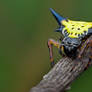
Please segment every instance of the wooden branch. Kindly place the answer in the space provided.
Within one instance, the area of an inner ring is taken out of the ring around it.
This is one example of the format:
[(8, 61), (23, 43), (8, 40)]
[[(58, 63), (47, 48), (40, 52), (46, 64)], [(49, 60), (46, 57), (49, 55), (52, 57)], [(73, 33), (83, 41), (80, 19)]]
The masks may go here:
[[(74, 81), (80, 74), (81, 73), (86, 69), (89, 62), (88, 63), (89, 59), (89, 55), (90, 47), (84, 54), (84, 55), (81, 60), (75, 59), (77, 60), (73, 60), (67, 57), (62, 58), (50, 71), (49, 73), (44, 76), (43, 77), (43, 78), (38, 85), (37, 85), (30, 90), (30, 92), (65, 92), (66, 89), (71, 85), (72, 81)], [(92, 40), (92, 37), (90, 37), (91, 38)], [(91, 62), (90, 65), (92, 64)]]

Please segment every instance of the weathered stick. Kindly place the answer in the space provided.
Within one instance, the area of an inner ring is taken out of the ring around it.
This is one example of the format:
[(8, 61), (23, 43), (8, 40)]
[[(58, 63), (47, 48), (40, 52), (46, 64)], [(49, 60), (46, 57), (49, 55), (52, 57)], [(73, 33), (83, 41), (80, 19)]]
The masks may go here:
[[(43, 78), (37, 86), (33, 87), (30, 91), (31, 92), (63, 92), (71, 85), (72, 81), (74, 81), (80, 74), (81, 73), (87, 68), (89, 61), (88, 63), (89, 59), (89, 54), (90, 56), (89, 52), (91, 48), (89, 48), (84, 54), (82, 59), (81, 60), (75, 59), (77, 60), (71, 60), (71, 59), (67, 57), (63, 58), (51, 69), (49, 73), (44, 76), (43, 77)], [(91, 62), (90, 65), (92, 64)], [(90, 38), (92, 38), (91, 36)]]

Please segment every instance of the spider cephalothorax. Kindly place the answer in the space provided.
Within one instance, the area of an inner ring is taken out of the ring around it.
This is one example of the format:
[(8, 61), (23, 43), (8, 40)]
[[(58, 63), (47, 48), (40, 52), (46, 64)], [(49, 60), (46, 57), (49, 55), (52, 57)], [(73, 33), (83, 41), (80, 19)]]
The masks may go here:
[(53, 45), (59, 48), (61, 52), (61, 53), (65, 53), (67, 56), (75, 58), (73, 57), (76, 56), (77, 50), (78, 48), (84, 40), (92, 34), (92, 22), (75, 21), (73, 21), (67, 18), (64, 18), (57, 13), (52, 9), (50, 9), (51, 12), (57, 21), (59, 25), (59, 28), (55, 30), (57, 31), (55, 32), (60, 32), (64, 37), (62, 41), (60, 42), (56, 41), (52, 39), (51, 38), (48, 42), (48, 44), (50, 51), (50, 55), (51, 61), (53, 61), (52, 54), (52, 48), (51, 46)]
[(65, 49), (69, 51), (73, 51), (71, 50), (78, 48), (76, 47), (80, 46), (81, 42), (78, 38), (75, 38), (65, 37), (62, 41), (61, 43), (63, 47), (64, 46)]

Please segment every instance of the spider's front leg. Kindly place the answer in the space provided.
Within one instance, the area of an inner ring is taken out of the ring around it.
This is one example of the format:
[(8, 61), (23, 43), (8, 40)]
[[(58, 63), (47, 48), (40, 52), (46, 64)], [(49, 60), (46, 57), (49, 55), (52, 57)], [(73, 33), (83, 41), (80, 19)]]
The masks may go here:
[(52, 47), (53, 45), (59, 49), (62, 47), (60, 42), (56, 41), (52, 39), (49, 39), (48, 42), (49, 53), (50, 55), (51, 66), (52, 68), (55, 64), (53, 57), (53, 51)]

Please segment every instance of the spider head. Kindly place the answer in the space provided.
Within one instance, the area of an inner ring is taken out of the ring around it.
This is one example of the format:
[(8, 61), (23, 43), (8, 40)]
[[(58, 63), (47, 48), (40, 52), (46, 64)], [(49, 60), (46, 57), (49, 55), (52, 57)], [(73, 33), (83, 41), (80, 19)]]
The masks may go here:
[(78, 48), (80, 46), (81, 42), (81, 40), (77, 38), (74, 38), (66, 37), (62, 40), (62, 44), (66, 50), (71, 51)]

